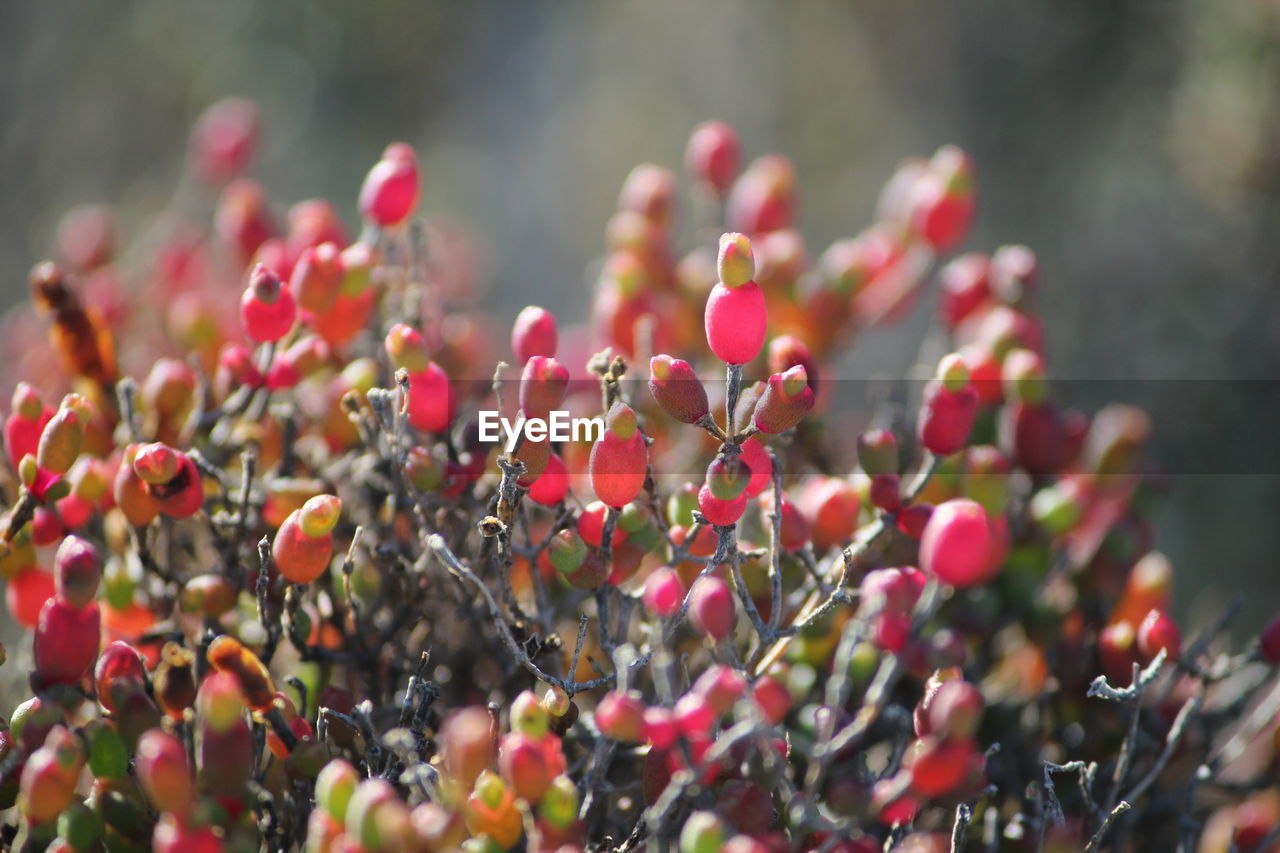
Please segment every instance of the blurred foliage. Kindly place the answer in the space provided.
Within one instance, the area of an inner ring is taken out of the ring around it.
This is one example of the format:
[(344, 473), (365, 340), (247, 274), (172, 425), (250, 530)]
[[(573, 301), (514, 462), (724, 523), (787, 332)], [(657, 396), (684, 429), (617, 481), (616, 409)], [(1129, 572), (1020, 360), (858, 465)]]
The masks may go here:
[[(1280, 341), (1280, 3), (1275, 0), (886, 2), (762, 2), (655, 0), (643, 3), (340, 2), (336, 0), (64, 2), (6, 4), (0, 16), (0, 294), (5, 305), (23, 297), (26, 269), (48, 252), (57, 218), (74, 202), (111, 202), (128, 234), (164, 205), (179, 180), (187, 128), (201, 110), (223, 94), (248, 94), (264, 106), (267, 145), (256, 171), (280, 204), (322, 191), (352, 219), (359, 180), (389, 139), (406, 139), (422, 151), (428, 211), (455, 214), (477, 232), (487, 247), (490, 302), (507, 319), (530, 295), (573, 317), (619, 184), (631, 164), (642, 159), (677, 166), (688, 130), (706, 116), (727, 119), (741, 131), (750, 155), (783, 150), (798, 163), (805, 231), (823, 242), (855, 233), (868, 221), (878, 188), (900, 158), (955, 141), (973, 154), (983, 194), (975, 248), (1026, 242), (1041, 255), (1050, 350), (1060, 375), (1074, 379), (1277, 379)], [(1271, 516), (1280, 502), (1280, 470), (1263, 465), (1257, 476), (1184, 476), (1166, 511), (1159, 540), (1182, 570), (1230, 587), (1268, 586), (1246, 613), (1256, 623), (1277, 589), (1271, 564), (1280, 536)], [(1255, 406), (1276, 386), (1223, 382), (1218, 418), (1167, 418), (1158, 422), (1157, 449), (1231, 441), (1272, 459), (1270, 428)], [(911, 322), (863, 341), (847, 369), (852, 377), (903, 372), (927, 323), (922, 309)]]

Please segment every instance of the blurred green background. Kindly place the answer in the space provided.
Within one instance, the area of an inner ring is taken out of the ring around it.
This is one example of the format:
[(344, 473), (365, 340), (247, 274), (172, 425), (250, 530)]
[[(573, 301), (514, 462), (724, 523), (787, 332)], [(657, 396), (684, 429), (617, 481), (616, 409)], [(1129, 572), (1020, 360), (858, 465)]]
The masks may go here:
[[(359, 180), (389, 140), (412, 141), (422, 154), (428, 211), (456, 215), (483, 237), (493, 309), (506, 319), (531, 297), (574, 318), (585, 311), (585, 269), (602, 248), (602, 229), (628, 168), (644, 159), (677, 168), (690, 127), (712, 116), (735, 124), (750, 156), (777, 150), (798, 163), (802, 227), (814, 252), (868, 224), (878, 189), (900, 159), (955, 141), (974, 156), (982, 196), (974, 249), (1021, 241), (1037, 249), (1043, 263), (1043, 305), (1053, 369), (1084, 397), (1124, 396), (1125, 387), (1158, 388), (1170, 411), (1157, 413), (1156, 458), (1178, 476), (1157, 539), (1179, 569), (1179, 608), (1187, 613), (1198, 590), (1237, 587), (1251, 592), (1241, 625), (1257, 625), (1278, 603), (1280, 472), (1274, 436), (1280, 407), (1280, 192), (1280, 3), (1275, 0), (1104, 2), (753, 2), (666, 0), (615, 4), (576, 2), (416, 2), (95, 0), (4, 5), (0, 13), (0, 301), (24, 299), (26, 270), (48, 253), (58, 216), (76, 202), (115, 204), (126, 233), (167, 200), (182, 169), (186, 137), (193, 119), (216, 98), (241, 93), (262, 104), (266, 146), (254, 171), (279, 203), (317, 195), (332, 197), (352, 223)], [(924, 308), (903, 325), (862, 340), (849, 369), (859, 376), (902, 373), (932, 315)]]

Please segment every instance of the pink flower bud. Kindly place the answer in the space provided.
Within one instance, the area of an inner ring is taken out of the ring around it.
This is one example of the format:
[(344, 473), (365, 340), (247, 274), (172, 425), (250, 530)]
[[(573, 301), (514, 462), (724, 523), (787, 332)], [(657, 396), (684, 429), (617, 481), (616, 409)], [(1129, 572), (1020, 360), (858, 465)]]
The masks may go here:
[(527, 305), (518, 315), (512, 329), (512, 347), (517, 363), (521, 365), (534, 356), (554, 357), (557, 351), (558, 341), (557, 323), (552, 313), (540, 307)]
[(410, 424), (419, 431), (440, 433), (447, 431), (453, 419), (456, 402), (448, 378), (443, 369), (434, 362), (429, 362), (423, 371), (409, 371), (409, 387), (405, 404)]
[(714, 575), (707, 575), (696, 582), (691, 593), (689, 613), (690, 620), (697, 631), (717, 642), (730, 636), (736, 620), (736, 606), (733, 594), (728, 585), (724, 580)]
[(411, 147), (403, 143), (396, 143), (389, 146), (384, 152), (381, 160), (373, 166), (364, 181), (359, 194), (359, 208), (362, 216), (368, 221), (382, 227), (393, 227), (401, 224), (411, 216), (417, 207), (419, 196), (419, 172), (416, 154)]
[(741, 147), (737, 134), (731, 126), (722, 121), (707, 121), (697, 126), (692, 133), (685, 150), (685, 167), (691, 177), (709, 188), (718, 196), (725, 196), (740, 168)]
[(553, 357), (534, 356), (525, 361), (519, 392), (520, 407), (527, 418), (548, 418), (550, 412), (560, 406), (563, 401), (568, 388), (569, 376), (568, 370)]
[(634, 411), (624, 403), (619, 402), (609, 411), (605, 436), (592, 447), (588, 464), (591, 485), (598, 498), (609, 507), (620, 508), (635, 499), (642, 489), (647, 475), (648, 451), (643, 434), (638, 430)]
[(649, 388), (656, 402), (669, 416), (683, 423), (693, 424), (709, 413), (709, 404), (704, 386), (692, 368), (686, 361), (666, 355), (658, 355), (651, 358)]
[(275, 274), (260, 263), (252, 273), (240, 303), (240, 316), (245, 332), (252, 341), (266, 343), (280, 340), (292, 329), (297, 317), (297, 306), (292, 292)]
[(627, 743), (640, 742), (643, 738), (645, 705), (638, 693), (613, 690), (602, 697), (595, 710), (595, 720), (601, 732), (612, 739)]
[(654, 570), (647, 579), (644, 588), (643, 599), (646, 607), (649, 611), (662, 618), (669, 618), (676, 613), (683, 602), (685, 591), (678, 574), (673, 568), (662, 566)]
[(763, 294), (755, 282), (749, 281), (732, 288), (718, 282), (713, 288), (706, 304), (704, 320), (704, 330), (712, 353), (728, 364), (742, 365), (754, 359), (763, 345), (767, 327), (767, 312)]
[(748, 498), (744, 490), (735, 498), (726, 500), (717, 497), (713, 494), (709, 485), (705, 483), (699, 489), (697, 497), (699, 509), (709, 524), (718, 527), (723, 527), (735, 524), (744, 512)]
[(529, 498), (541, 506), (556, 506), (563, 502), (568, 494), (570, 483), (570, 476), (563, 460), (558, 454), (552, 453), (548, 456), (546, 465), (542, 472), (533, 482), (529, 489)]
[(808, 382), (807, 373), (803, 365), (796, 365), (784, 373), (772, 375), (758, 401), (753, 416), (754, 425), (763, 433), (774, 434), (784, 432), (795, 426), (814, 405), (814, 394)]
[(937, 577), (941, 582), (957, 587), (966, 587), (987, 581), (992, 571), (990, 556), (993, 533), (991, 523), (985, 511), (978, 503), (964, 497), (944, 502), (935, 508), (922, 534), (919, 551), (921, 568)]

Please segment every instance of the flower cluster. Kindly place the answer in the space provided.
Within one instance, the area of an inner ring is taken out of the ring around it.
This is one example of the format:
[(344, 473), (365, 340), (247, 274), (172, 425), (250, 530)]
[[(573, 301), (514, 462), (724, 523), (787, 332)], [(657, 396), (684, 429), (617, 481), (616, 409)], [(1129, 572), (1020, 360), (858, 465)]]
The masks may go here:
[[(282, 218), (250, 171), (260, 128), (254, 105), (236, 99), (216, 105), (194, 128), (188, 177), (201, 191), (180, 194), (135, 247), (119, 248), (110, 211), (81, 207), (63, 219), (52, 261), (32, 270), (32, 300), (6, 318), (0, 346), (13, 400), (5, 422), (0, 564), (8, 615), (27, 632), (4, 669), (27, 668), (29, 695), (0, 720), (0, 847), (33, 852), (306, 850), (318, 853), (679, 850), (689, 852), (1191, 849), (1207, 852), (1280, 850), (1276, 679), (1280, 619), (1238, 654), (1223, 649), (1230, 611), (1186, 640), (1171, 614), (1173, 567), (1152, 545), (1153, 481), (1139, 464), (1151, 423), (1122, 403), (1084, 414), (1055, 401), (1036, 302), (1037, 257), (1020, 245), (948, 257), (965, 240), (977, 207), (972, 163), (954, 146), (906, 163), (886, 183), (872, 227), (812, 257), (798, 229), (794, 166), (778, 154), (745, 164), (734, 129), (713, 121), (694, 130), (684, 163), (696, 226), (680, 228), (681, 182), (672, 170), (644, 164), (625, 177), (584, 328), (530, 305), (505, 334), (482, 305), (467, 235), (419, 214), (423, 186), (414, 149), (390, 144), (358, 190), (359, 237), (328, 200), (299, 201)], [(905, 318), (932, 288), (941, 314), (927, 375), (867, 421), (849, 414), (850, 387), (831, 377), (858, 333)], [(563, 410), (604, 420), (600, 440), (483, 442), (476, 424), (480, 409), (533, 420)]]

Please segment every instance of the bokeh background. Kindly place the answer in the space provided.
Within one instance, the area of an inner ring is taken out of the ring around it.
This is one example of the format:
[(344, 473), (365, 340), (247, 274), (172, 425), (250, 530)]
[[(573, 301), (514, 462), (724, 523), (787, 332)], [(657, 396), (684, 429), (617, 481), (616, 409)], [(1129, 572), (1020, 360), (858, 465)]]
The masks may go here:
[[(783, 151), (798, 163), (802, 228), (815, 251), (869, 223), (878, 188), (900, 159), (955, 141), (972, 153), (981, 185), (980, 217), (971, 247), (1027, 242), (1043, 262), (1043, 305), (1054, 372), (1083, 406), (1134, 397), (1156, 409), (1155, 460), (1176, 475), (1157, 539), (1179, 569), (1179, 609), (1206, 607), (1232, 586), (1249, 592), (1236, 632), (1258, 625), (1280, 601), (1280, 450), (1280, 53), (1280, 3), (1275, 0), (1085, 0), (1054, 4), (1029, 0), (763, 3), (738, 0), (648, 0), (642, 3), (532, 2), (387, 2), (196, 0), (64, 1), (0, 5), (0, 304), (25, 298), (25, 271), (47, 253), (61, 212), (77, 202), (110, 202), (127, 232), (168, 200), (182, 171), (186, 136), (194, 117), (219, 97), (240, 93), (261, 103), (266, 121), (265, 147), (255, 171), (280, 203), (317, 195), (333, 198), (352, 222), (360, 179), (389, 140), (412, 141), (423, 156), (428, 213), (447, 212), (471, 227), (486, 245), (488, 302), (506, 320), (532, 298), (573, 318), (584, 313), (587, 276), (623, 176), (639, 160), (677, 167), (689, 128), (712, 116), (737, 126), (750, 155)], [(908, 365), (932, 312), (926, 304), (906, 324), (864, 338), (846, 369), (850, 376), (897, 375)]]

